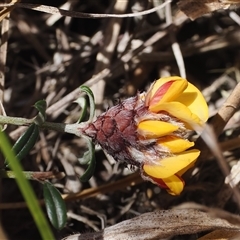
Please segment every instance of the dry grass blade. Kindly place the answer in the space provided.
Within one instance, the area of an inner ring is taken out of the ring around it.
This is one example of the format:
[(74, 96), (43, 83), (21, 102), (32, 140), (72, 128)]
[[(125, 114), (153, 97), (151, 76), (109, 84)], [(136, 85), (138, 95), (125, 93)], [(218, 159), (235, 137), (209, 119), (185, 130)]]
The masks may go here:
[(151, 240), (158, 239), (162, 239), (179, 235), (196, 233), (204, 231), (208, 231), (218, 229), (222, 229), (239, 231), (239, 226), (229, 223), (225, 220), (218, 218), (213, 218), (207, 213), (202, 212), (197, 210), (189, 209), (185, 209), (179, 210), (173, 209), (175, 210), (159, 211), (146, 213), (132, 219), (124, 221), (113, 226), (107, 228), (102, 231), (96, 233), (92, 233), (70, 236), (64, 239), (67, 240), (90, 240), (94, 239), (105, 240), (123, 240), (121, 239), (130, 240), (142, 240), (146, 239)]

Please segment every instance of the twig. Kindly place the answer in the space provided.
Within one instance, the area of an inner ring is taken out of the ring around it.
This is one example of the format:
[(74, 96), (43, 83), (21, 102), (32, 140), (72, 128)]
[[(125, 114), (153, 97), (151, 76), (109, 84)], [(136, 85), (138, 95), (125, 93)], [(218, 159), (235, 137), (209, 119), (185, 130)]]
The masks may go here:
[(213, 118), (211, 122), (212, 122), (215, 134), (218, 136), (223, 130), (226, 125), (230, 119), (234, 114), (240, 107), (240, 97), (239, 99), (240, 93), (240, 83), (238, 83), (226, 101), (223, 105), (219, 110), (217, 115)]
[[(41, 181), (47, 180), (55, 178), (56, 179), (62, 179), (65, 175), (65, 173), (61, 172), (52, 172), (54, 171), (46, 172), (37, 172), (27, 171), (23, 171), (24, 176), (28, 179), (30, 180), (34, 180)], [(0, 170), (0, 177), (3, 178), (16, 178), (15, 173), (12, 171), (10, 171)]]
[[(140, 176), (139, 173), (134, 173), (118, 181), (106, 184), (99, 187), (86, 189), (78, 193), (73, 193), (61, 195), (65, 201), (71, 201), (85, 199), (91, 197), (97, 196), (99, 194), (109, 193), (113, 191), (124, 189), (129, 186), (134, 186), (138, 184), (143, 182), (143, 180)], [(10, 209), (25, 208), (27, 207), (26, 202), (17, 202), (15, 203), (0, 203), (0, 209)], [(44, 205), (44, 200), (39, 200), (39, 204)]]
[[(181, 50), (179, 45), (176, 39), (176, 38), (175, 34), (172, 28), (173, 26), (169, 29), (169, 33), (170, 39), (172, 43), (172, 50), (178, 66), (180, 74), (181, 77), (186, 78), (186, 73), (185, 66)], [(170, 4), (166, 6), (166, 21), (167, 25), (171, 25), (173, 24), (171, 8)]]
[[(226, 101), (215, 116), (213, 118), (210, 123), (213, 127), (214, 132), (217, 137), (221, 134), (224, 128), (230, 119), (239, 108), (240, 106), (240, 97), (239, 99), (240, 93), (240, 84), (239, 82)], [(209, 155), (209, 150), (204, 142), (201, 138), (198, 138), (195, 145), (197, 148), (201, 149), (201, 154), (199, 158), (199, 162), (203, 161), (207, 159)]]
[(56, 7), (43, 5), (26, 3), (18, 3), (12, 4), (14, 3), (4, 4), (0, 4), (0, 7), (10, 7), (14, 5), (16, 7), (20, 7), (30, 9), (47, 13), (52, 14), (60, 15), (63, 16), (67, 16), (75, 18), (124, 18), (140, 16), (147, 15), (156, 11), (162, 8), (163, 8), (171, 2), (171, 0), (167, 0), (167, 1), (160, 5), (151, 9), (143, 11), (137, 13), (121, 14), (107, 14), (87, 13), (64, 10), (65, 9), (60, 9)]

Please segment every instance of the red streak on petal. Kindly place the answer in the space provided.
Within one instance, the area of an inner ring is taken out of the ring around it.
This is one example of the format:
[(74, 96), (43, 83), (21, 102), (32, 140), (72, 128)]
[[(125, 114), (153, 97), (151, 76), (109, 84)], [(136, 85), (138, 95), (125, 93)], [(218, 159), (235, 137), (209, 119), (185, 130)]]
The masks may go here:
[(164, 189), (168, 189), (168, 187), (164, 182), (162, 179), (151, 177), (156, 184), (160, 187)]
[(165, 83), (160, 87), (158, 89), (150, 100), (149, 105), (149, 106), (157, 104), (162, 98), (171, 86), (175, 81), (173, 80)]
[(184, 183), (185, 183), (184, 179), (178, 174), (174, 174)]
[[(169, 188), (162, 179), (158, 178), (155, 178), (151, 176), (151, 179), (160, 187), (164, 189), (169, 189)], [(177, 174), (174, 174), (182, 181), (185, 185), (185, 182), (182, 177)]]

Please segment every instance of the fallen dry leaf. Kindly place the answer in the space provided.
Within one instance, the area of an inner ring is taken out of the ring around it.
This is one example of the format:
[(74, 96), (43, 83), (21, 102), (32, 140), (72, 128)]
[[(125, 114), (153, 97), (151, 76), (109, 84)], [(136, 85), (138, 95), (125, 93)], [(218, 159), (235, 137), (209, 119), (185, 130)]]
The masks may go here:
[(183, 0), (179, 1), (178, 5), (181, 11), (185, 13), (191, 20), (193, 20), (205, 14), (210, 13), (217, 10), (222, 9), (226, 9), (230, 7), (232, 5), (230, 4), (235, 4), (240, 3), (240, 1), (235, 0), (233, 1), (221, 0), (223, 1), (215, 0), (200, 0), (202, 1), (196, 0)]
[(232, 230), (238, 231), (240, 228), (239, 226), (232, 224), (223, 219), (211, 217), (208, 213), (202, 212), (198, 210), (190, 209), (171, 209), (173, 210), (159, 211), (146, 213), (132, 219), (127, 220), (119, 223), (113, 226), (107, 228), (102, 231), (94, 233), (78, 234), (67, 237), (65, 240), (88, 240), (92, 239), (111, 240), (136, 240), (134, 239), (143, 240), (147, 240), (160, 239), (186, 234), (191, 234), (200, 232), (205, 231), (209, 231), (217, 229)]

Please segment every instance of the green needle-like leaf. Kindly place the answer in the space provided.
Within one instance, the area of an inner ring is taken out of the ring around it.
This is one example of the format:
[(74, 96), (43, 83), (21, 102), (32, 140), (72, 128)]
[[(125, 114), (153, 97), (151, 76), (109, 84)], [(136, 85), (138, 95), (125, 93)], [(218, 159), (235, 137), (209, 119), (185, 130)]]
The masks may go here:
[(95, 170), (96, 165), (96, 161), (94, 157), (90, 163), (87, 169), (84, 174), (80, 177), (80, 181), (85, 182), (86, 182), (92, 177)]
[(80, 163), (84, 163), (86, 164), (88, 163), (89, 165), (87, 169), (84, 174), (80, 177), (80, 179), (82, 182), (86, 182), (87, 181), (92, 177), (95, 170), (96, 164), (95, 153), (95, 149), (93, 144), (91, 140), (87, 137), (84, 138), (86, 138), (89, 150), (84, 154), (83, 158), (79, 159)]
[(83, 121), (86, 115), (87, 111), (87, 102), (85, 98), (83, 97), (79, 97), (75, 102), (79, 104), (82, 109), (78, 122), (79, 123)]
[(86, 86), (81, 86), (80, 89), (87, 94), (89, 98), (90, 108), (90, 116), (88, 121), (91, 122), (93, 119), (95, 112), (95, 107), (94, 96), (90, 88)]

